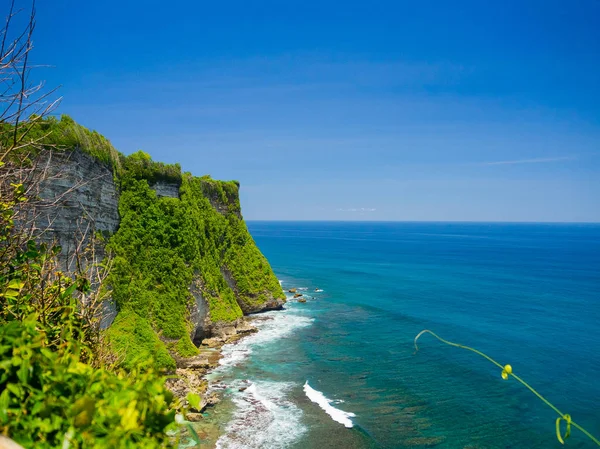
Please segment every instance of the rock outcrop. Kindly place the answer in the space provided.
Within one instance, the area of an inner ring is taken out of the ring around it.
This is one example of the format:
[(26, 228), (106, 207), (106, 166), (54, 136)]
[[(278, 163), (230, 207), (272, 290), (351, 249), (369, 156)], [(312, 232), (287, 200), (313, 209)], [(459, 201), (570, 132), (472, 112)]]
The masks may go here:
[[(30, 211), (36, 232), (41, 241), (60, 246), (59, 261), (65, 272), (75, 272), (78, 265), (86, 261), (97, 265), (105, 256), (105, 238), (116, 232), (120, 221), (118, 210), (119, 194), (115, 181), (112, 167), (77, 148), (71, 151), (46, 151), (41, 153), (37, 162), (38, 175), (43, 179), (38, 187), (39, 205)], [(115, 303), (109, 297), (100, 306), (100, 326), (105, 329), (112, 323), (117, 313)], [(82, 251), (86, 248), (90, 249), (93, 240), (93, 255), (82, 255)]]
[[(45, 179), (40, 184), (39, 196), (47, 203), (35, 211), (36, 216), (35, 221), (42, 240), (59, 244), (62, 248), (62, 262), (70, 272), (74, 267), (74, 259), (67, 256), (73, 254), (83, 238), (84, 247), (97, 232), (106, 235), (111, 235), (118, 229), (119, 223), (118, 203), (119, 195), (114, 179), (112, 168), (79, 149), (72, 151), (50, 151), (42, 153), (38, 162), (38, 169), (45, 172)], [(102, 253), (103, 247), (98, 248)]]
[(179, 194), (180, 184), (171, 182), (158, 181), (153, 184), (150, 187), (156, 192), (157, 196), (162, 197), (179, 198)]

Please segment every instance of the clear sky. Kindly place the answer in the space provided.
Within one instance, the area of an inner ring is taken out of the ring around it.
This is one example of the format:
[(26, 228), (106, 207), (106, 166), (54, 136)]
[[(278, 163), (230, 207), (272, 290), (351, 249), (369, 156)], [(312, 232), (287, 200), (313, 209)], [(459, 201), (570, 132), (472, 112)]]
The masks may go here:
[(63, 101), (59, 110), (107, 136), (126, 155), (141, 148), (157, 160), (180, 163), (187, 172), (240, 181), (243, 211), (247, 219), (370, 220), (600, 221), (600, 0), (405, 1), (239, 1), (39, 0), (34, 61), (54, 66), (35, 72), (51, 86), (60, 85)]

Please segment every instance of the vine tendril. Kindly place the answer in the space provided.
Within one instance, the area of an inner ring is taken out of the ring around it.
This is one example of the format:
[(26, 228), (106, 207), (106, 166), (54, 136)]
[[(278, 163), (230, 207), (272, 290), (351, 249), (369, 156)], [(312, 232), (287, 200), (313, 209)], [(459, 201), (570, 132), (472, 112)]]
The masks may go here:
[[(452, 346), (468, 350), (477, 354), (483, 357), (501, 369), (501, 376), (505, 381), (511, 376), (528, 389), (542, 401), (559, 415), (556, 421), (556, 432), (557, 438), (561, 444), (564, 444), (564, 440), (570, 436), (572, 426), (576, 428), (593, 441), (596, 445), (600, 446), (600, 441), (586, 430), (572, 420), (570, 415), (563, 413), (526, 382), (514, 373), (512, 366), (508, 364), (504, 366), (482, 352), (471, 347), (451, 342), (440, 337), (432, 331), (426, 329), (420, 332), (414, 339), (415, 353), (419, 350), (417, 341), (423, 334), (428, 333), (443, 343)], [(567, 427), (563, 438), (560, 427), (561, 421), (565, 421)]]

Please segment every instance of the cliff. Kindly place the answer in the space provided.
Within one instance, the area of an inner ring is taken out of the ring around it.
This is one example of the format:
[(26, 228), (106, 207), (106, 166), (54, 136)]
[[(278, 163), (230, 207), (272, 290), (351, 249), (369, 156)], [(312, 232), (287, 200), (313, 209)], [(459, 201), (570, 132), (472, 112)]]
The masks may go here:
[(37, 156), (50, 175), (42, 185), (40, 196), (56, 201), (56, 206), (36, 219), (38, 227), (45, 230), (44, 238), (57, 241), (63, 248), (63, 261), (68, 270), (71, 265), (68, 255), (73, 253), (78, 235), (85, 235), (85, 244), (94, 236), (101, 238), (96, 258), (110, 256), (112, 265), (104, 288), (109, 288), (112, 299), (106, 306), (105, 324), (109, 343), (124, 365), (131, 367), (143, 360), (153, 359), (156, 367), (173, 369), (176, 359), (194, 356), (201, 340), (240, 325), (240, 317), (246, 314), (281, 308), (285, 300), (285, 296), (267, 261), (255, 244), (244, 223), (239, 202), (239, 183), (219, 181), (182, 172), (178, 164), (169, 165), (153, 161), (141, 151), (127, 157), (115, 151), (107, 140), (64, 117), (60, 121), (51, 119), (44, 122), (48, 144), (59, 145), (60, 151), (42, 151)]

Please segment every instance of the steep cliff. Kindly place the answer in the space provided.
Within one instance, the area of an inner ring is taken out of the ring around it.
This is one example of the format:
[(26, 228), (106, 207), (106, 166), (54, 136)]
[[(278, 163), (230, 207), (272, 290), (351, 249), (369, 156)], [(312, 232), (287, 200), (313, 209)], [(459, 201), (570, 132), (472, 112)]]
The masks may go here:
[[(52, 216), (39, 218), (39, 226), (46, 228), (46, 239), (56, 239), (63, 247), (65, 258), (74, 245), (73, 236), (84, 227), (90, 236), (100, 231), (106, 243), (106, 252), (112, 259), (112, 267), (106, 285), (110, 289), (113, 304), (107, 324), (115, 318), (107, 333), (110, 345), (128, 367), (142, 360), (153, 359), (156, 367), (171, 368), (175, 366), (174, 358), (194, 356), (197, 352), (196, 343), (218, 331), (226, 323), (236, 324), (243, 315), (281, 307), (286, 299), (267, 261), (256, 246), (246, 227), (241, 214), (238, 183), (218, 181), (181, 172), (179, 165), (168, 165), (152, 161), (143, 151), (126, 157), (114, 151), (106, 139), (76, 124), (67, 117), (49, 124), (52, 143), (62, 145), (63, 151), (53, 151), (52, 175), (44, 185), (40, 194), (48, 198), (61, 198), (61, 206), (52, 210)], [(48, 152), (42, 152), (37, 159), (48, 158)], [(95, 147), (94, 142), (101, 142), (101, 148)]]

